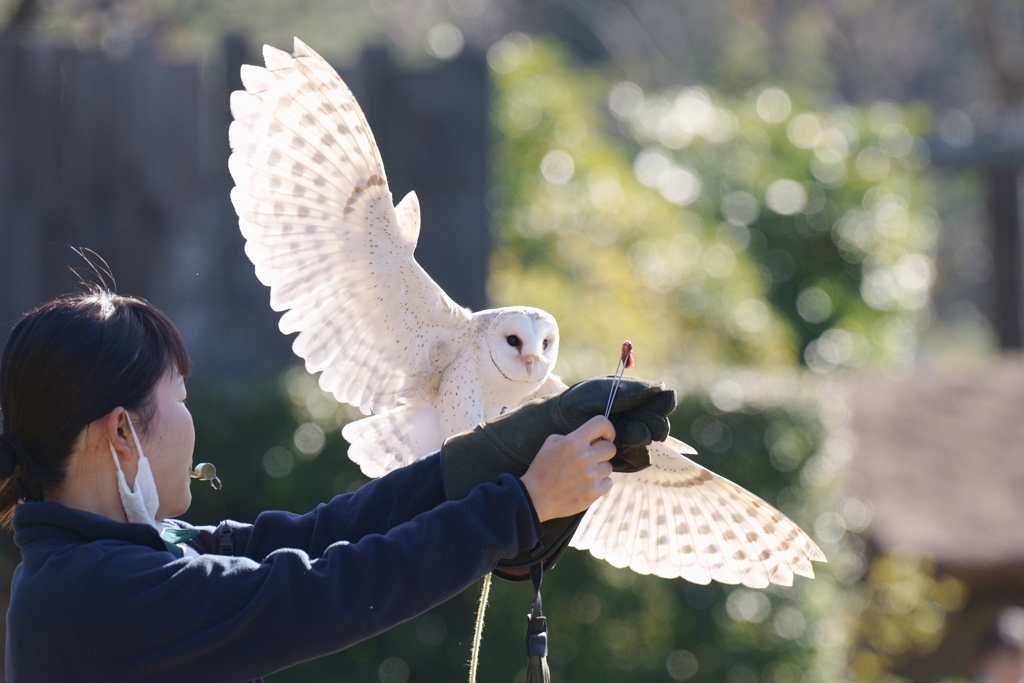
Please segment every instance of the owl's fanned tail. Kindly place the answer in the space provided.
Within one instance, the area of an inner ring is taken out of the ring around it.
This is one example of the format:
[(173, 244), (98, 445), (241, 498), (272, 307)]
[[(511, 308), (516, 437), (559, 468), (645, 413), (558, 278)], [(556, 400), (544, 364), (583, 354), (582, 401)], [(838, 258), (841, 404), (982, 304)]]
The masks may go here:
[(349, 423), (342, 430), (343, 437), (351, 443), (348, 454), (366, 476), (375, 478), (413, 462), (440, 449), (444, 443), (434, 406), (426, 404), (401, 405), (385, 414), (376, 415)]
[(791, 585), (794, 575), (814, 577), (811, 561), (826, 561), (818, 546), (790, 520), (752, 493), (698, 465), (663, 442), (650, 446), (652, 466), (638, 473), (612, 474), (614, 485), (609, 495), (598, 500), (588, 511), (570, 544), (618, 567), (627, 567), (641, 574), (653, 574), (666, 578), (680, 577), (704, 585), (712, 580), (762, 589), (770, 584)]

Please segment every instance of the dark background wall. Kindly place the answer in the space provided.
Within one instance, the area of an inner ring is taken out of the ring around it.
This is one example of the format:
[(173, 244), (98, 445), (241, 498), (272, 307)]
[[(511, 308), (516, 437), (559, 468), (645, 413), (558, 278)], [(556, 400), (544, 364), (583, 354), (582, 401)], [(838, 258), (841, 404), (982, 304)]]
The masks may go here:
[[(272, 370), (292, 361), (290, 341), (276, 330), (277, 314), (269, 309), (269, 290), (256, 281), (228, 194), (233, 184), (227, 170), (230, 91), (241, 87), (237, 69), (243, 63), (263, 64), (258, 51), (239, 35), (225, 38), (219, 58), (204, 64), (175, 64), (152, 39), (141, 40), (119, 60), (100, 51), (27, 44), (8, 35), (0, 36), (0, 342), (20, 315), (51, 296), (76, 289), (78, 277), (69, 270), (86, 265), (69, 247), (92, 248), (110, 264), (120, 293), (145, 297), (166, 311), (182, 329), (200, 372), (234, 374)], [(423, 225), (417, 259), (456, 301), (477, 310), (486, 307), (485, 286), (490, 239), (485, 198), (488, 189), (489, 85), (486, 59), (470, 49), (456, 59), (419, 72), (398, 68), (384, 48), (369, 49), (343, 75), (364, 108), (383, 155), (395, 202), (415, 188), (422, 204)]]

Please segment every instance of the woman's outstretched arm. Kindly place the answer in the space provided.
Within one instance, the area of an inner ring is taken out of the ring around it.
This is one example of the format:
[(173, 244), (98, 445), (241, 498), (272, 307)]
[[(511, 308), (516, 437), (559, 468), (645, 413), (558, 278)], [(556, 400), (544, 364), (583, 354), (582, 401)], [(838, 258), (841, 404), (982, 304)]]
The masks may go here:
[[(445, 502), (438, 454), (434, 454), (365, 484), (353, 493), (339, 495), (308, 513), (300, 515), (281, 511), (270, 511), (260, 514), (252, 525), (233, 524), (234, 555), (261, 561), (270, 553), (281, 548), (298, 548), (314, 558), (320, 557), (329, 546), (338, 541), (356, 542), (369, 534), (382, 534)], [(215, 536), (204, 539), (207, 544), (214, 542)], [(215, 553), (215, 545), (206, 550)]]
[[(478, 486), (467, 499), (442, 503), (383, 533), (365, 533), (356, 542), (336, 542), (326, 547), (318, 559), (292, 547), (270, 552), (260, 563), (248, 558), (210, 555), (176, 560), (168, 553), (132, 543), (105, 541), (83, 544), (60, 540), (65, 546), (45, 549), (63, 554), (62, 562), (32, 561), (31, 542), (15, 583), (15, 597), (9, 615), (8, 667), (23, 674), (22, 680), (114, 680), (126, 682), (247, 681), (366, 639), (421, 613), (460, 592), (491, 569), (497, 561), (536, 546), (541, 529), (521, 482), (506, 473), (495, 483)], [(345, 507), (322, 509), (312, 531), (299, 529), (308, 538), (330, 534), (316, 527), (346, 528), (344, 520), (328, 521), (322, 518)], [(39, 642), (61, 641), (61, 654), (37, 647)], [(286, 533), (283, 522), (274, 532)]]

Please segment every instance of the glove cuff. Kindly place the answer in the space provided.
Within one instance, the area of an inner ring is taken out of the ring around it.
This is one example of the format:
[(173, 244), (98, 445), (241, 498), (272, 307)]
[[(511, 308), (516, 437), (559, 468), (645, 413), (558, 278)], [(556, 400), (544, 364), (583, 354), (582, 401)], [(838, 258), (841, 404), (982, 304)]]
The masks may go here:
[(568, 546), (585, 513), (581, 512), (574, 516), (550, 520), (541, 524), (543, 531), (539, 542), (535, 548), (521, 553), (512, 559), (499, 561), (492, 573), (499, 578), (512, 582), (522, 582), (530, 580), (530, 566), (541, 562), (545, 573), (553, 569)]
[(452, 436), (443, 445), (440, 454), (443, 489), (448, 500), (458, 500), (467, 496), (474, 487), (482, 483), (496, 481), (501, 473), (509, 473), (519, 478), (529, 469), (530, 461), (525, 461), (496, 440), (481, 424), (472, 429)]

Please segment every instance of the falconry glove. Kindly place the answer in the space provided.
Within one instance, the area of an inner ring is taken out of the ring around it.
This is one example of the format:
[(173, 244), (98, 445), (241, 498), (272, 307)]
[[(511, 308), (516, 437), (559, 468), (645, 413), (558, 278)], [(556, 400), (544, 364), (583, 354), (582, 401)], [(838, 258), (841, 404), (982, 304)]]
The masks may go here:
[[(495, 481), (505, 471), (520, 478), (527, 470), (547, 438), (554, 434), (565, 435), (577, 429), (593, 417), (604, 414), (613, 381), (613, 377), (600, 377), (580, 382), (558, 395), (525, 403), (506, 413), (449, 438), (441, 450), (442, 475), (447, 498), (454, 501), (463, 498), (478, 484)], [(622, 378), (609, 417), (616, 431), (616, 454), (611, 461), (614, 471), (631, 472), (642, 470), (650, 464), (646, 446), (653, 441), (663, 441), (669, 434), (669, 416), (676, 404), (674, 391), (666, 389), (663, 384), (630, 378)], [(564, 550), (583, 516), (582, 512), (573, 516), (544, 522), (542, 538), (537, 547), (512, 559), (499, 562), (494, 574), (511, 581), (528, 580), (530, 565), (542, 563), (545, 571), (551, 569)]]

